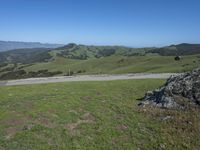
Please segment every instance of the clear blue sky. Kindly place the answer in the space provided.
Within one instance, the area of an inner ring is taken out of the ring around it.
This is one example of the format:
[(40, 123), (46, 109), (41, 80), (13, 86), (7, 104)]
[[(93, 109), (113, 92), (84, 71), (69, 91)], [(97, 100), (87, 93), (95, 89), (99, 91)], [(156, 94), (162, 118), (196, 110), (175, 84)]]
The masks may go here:
[(186, 42), (189, 43), (200, 43), (200, 0), (0, 0), (0, 40), (19, 41), (34, 41), (56, 43), (66, 43), (73, 42), (81, 44), (110, 45), (124, 45), (136, 47), (149, 46), (159, 46)]

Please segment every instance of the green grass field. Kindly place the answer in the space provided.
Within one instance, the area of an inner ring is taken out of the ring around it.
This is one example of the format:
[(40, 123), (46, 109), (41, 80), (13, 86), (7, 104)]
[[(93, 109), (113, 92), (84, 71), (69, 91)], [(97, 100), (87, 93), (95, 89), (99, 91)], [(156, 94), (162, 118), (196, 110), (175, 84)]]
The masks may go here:
[(76, 60), (68, 59), (60, 57), (56, 57), (55, 61), (44, 63), (37, 63), (31, 66), (24, 68), (27, 71), (36, 71), (40, 70), (47, 69), (50, 71), (61, 71), (64, 73), (68, 72), (69, 69), (75, 73), (79, 71), (80, 70), (85, 70), (84, 74), (113, 73), (111, 74), (131, 73), (152, 72), (152, 73), (173, 72), (183, 72), (188, 71), (194, 69), (192, 68), (200, 67), (200, 55), (192, 55), (188, 56), (184, 56), (181, 61), (175, 61), (173, 56), (135, 56), (131, 57), (117, 56), (113, 56), (96, 59), (80, 60)]
[[(148, 80), (127, 80), (99, 82), (78, 82), (50, 84), (33, 85), (6, 87), (0, 87), (0, 150), (35, 150), (54, 149), (58, 150), (75, 149), (87, 150), (92, 149), (144, 149), (198, 149), (200, 146), (200, 122), (199, 111), (195, 109), (195, 112), (185, 111), (154, 109), (138, 108), (137, 104), (146, 91), (156, 88), (163, 84), (165, 80), (146, 79)], [(171, 115), (175, 118), (171, 120), (161, 121), (160, 117)]]

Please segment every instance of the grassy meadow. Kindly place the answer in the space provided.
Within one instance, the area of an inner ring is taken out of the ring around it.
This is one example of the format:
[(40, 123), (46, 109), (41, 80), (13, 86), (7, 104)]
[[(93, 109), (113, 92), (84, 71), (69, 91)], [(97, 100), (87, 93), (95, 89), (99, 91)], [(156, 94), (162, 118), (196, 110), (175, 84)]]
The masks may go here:
[(69, 69), (75, 73), (79, 72), (77, 71), (82, 71), (82, 74), (93, 74), (104, 73), (111, 74), (134, 73), (149, 72), (153, 73), (174, 72), (183, 72), (188, 71), (194, 69), (192, 68), (200, 67), (200, 55), (190, 55), (188, 56), (183, 56), (181, 61), (176, 61), (174, 60), (174, 56), (133, 56), (129, 57), (121, 56), (112, 56), (96, 59), (81, 60), (69, 59), (61, 57), (56, 57), (54, 61), (50, 62), (38, 63), (36, 63), (30, 66), (24, 68), (27, 72), (32, 71), (36, 71), (40, 70), (47, 69), (50, 71), (61, 71), (64, 73), (68, 72)]
[[(93, 82), (75, 82), (48, 84), (4, 87), (0, 87), (0, 150), (39, 150), (50, 149), (54, 150), (79, 149), (83, 150), (94, 149), (111, 149), (115, 150), (120, 149), (170, 149), (198, 149), (200, 146), (200, 137), (198, 133), (200, 132), (200, 119), (198, 110), (185, 111), (171, 110), (166, 110), (151, 108), (139, 108), (137, 104), (146, 91), (156, 88), (163, 84), (166, 81), (157, 79), (148, 79), (144, 80), (128, 80)], [(169, 114), (174, 118), (165, 121), (161, 119)]]

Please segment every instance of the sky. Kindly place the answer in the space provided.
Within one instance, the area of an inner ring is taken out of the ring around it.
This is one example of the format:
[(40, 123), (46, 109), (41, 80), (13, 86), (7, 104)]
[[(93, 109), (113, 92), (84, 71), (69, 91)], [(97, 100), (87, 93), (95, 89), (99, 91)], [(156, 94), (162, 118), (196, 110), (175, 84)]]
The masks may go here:
[(122, 45), (135, 47), (160, 46), (182, 43), (200, 43), (200, 0), (0, 0), (0, 40), (7, 41), (43, 42), (44, 43), (59, 43), (64, 44), (71, 43), (95, 45)]

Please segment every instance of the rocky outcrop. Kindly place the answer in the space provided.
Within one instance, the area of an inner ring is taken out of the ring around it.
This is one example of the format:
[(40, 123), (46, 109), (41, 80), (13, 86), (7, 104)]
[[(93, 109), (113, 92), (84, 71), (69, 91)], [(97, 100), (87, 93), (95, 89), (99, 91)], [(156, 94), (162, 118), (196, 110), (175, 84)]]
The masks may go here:
[(193, 70), (193, 71), (177, 75), (175, 75), (171, 76), (163, 86), (156, 90), (147, 92), (145, 96), (141, 102), (140, 101), (139, 106), (144, 106), (148, 105), (153, 106), (167, 108), (184, 108), (187, 104), (191, 104), (200, 105), (200, 68), (196, 69)]

